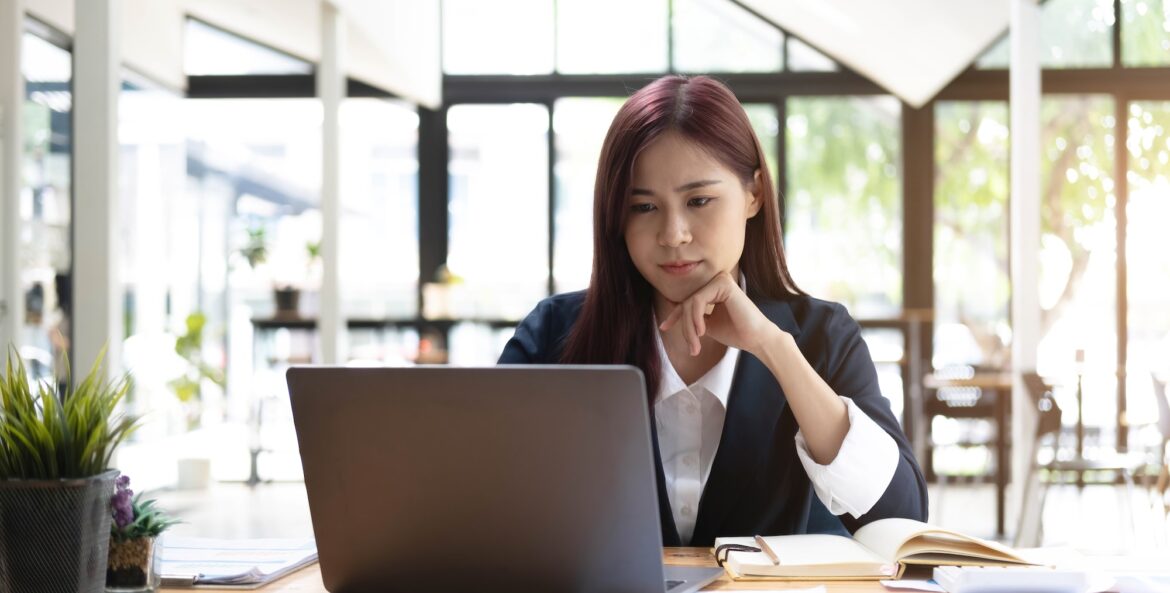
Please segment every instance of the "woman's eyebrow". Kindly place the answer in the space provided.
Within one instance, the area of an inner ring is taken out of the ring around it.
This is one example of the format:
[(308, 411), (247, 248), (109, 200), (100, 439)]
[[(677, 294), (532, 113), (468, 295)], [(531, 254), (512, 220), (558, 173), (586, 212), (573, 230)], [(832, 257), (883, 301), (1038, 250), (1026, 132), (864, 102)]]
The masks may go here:
[[(700, 180), (689, 182), (678, 187), (673, 190), (677, 193), (680, 193), (712, 185), (721, 183), (721, 180), (716, 180), (708, 179), (706, 180)], [(647, 195), (651, 196), (655, 195), (653, 191), (641, 188), (632, 188), (631, 195)]]

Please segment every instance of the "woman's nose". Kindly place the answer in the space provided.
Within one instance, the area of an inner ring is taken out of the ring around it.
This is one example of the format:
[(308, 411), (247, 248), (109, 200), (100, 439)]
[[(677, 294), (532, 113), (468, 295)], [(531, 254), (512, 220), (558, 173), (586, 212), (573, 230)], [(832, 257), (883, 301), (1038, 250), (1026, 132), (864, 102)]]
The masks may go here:
[(663, 226), (659, 232), (659, 243), (664, 246), (669, 247), (675, 247), (690, 242), (691, 236), (689, 228), (682, 216), (665, 216)]

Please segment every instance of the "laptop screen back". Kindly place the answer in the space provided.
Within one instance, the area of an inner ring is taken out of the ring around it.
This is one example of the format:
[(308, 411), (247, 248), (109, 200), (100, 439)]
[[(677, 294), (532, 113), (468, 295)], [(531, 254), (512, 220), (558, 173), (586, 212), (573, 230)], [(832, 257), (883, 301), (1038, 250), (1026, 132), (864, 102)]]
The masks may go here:
[(662, 591), (661, 540), (644, 379), (634, 367), (503, 366), (488, 368), (356, 368), (300, 367), (288, 370), (287, 377), (323, 578), (330, 592), (363, 589), (435, 591), (457, 590)]

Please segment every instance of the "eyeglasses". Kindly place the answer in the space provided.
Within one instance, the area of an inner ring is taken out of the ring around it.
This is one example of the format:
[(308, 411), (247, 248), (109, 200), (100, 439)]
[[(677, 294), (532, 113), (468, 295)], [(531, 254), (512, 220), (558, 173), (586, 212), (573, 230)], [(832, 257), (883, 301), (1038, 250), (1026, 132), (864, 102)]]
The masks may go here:
[(749, 552), (758, 553), (762, 551), (760, 548), (739, 544), (724, 544), (717, 547), (715, 551), (715, 558), (719, 566), (723, 567), (728, 558), (729, 552)]

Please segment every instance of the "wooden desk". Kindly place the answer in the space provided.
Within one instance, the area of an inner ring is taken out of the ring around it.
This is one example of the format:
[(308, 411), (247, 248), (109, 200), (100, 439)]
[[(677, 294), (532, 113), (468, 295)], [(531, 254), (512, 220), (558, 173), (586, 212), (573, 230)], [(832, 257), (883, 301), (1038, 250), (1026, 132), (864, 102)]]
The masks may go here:
[[(968, 378), (944, 378), (928, 374), (924, 379), (925, 387), (935, 390), (948, 387), (973, 387), (994, 394), (995, 398), (993, 417), (995, 424), (995, 443), (996, 465), (995, 477), (996, 497), (996, 535), (1000, 538), (1005, 537), (1005, 495), (1008, 478), (1009, 450), (1008, 443), (1008, 418), (1013, 378), (1010, 373), (977, 373)], [(924, 416), (924, 422), (930, 422), (930, 418)]]
[[(726, 590), (749, 590), (795, 588), (808, 588), (823, 583), (829, 593), (872, 593), (885, 591), (878, 581), (828, 582), (824, 583), (808, 582), (750, 582), (736, 583), (731, 581), (724, 576), (704, 589), (705, 591)], [(257, 591), (268, 593), (325, 593), (318, 564), (314, 564)], [(709, 548), (667, 548), (664, 554), (664, 560), (667, 564), (687, 566), (717, 566)], [(197, 589), (165, 588), (161, 591), (177, 593), (185, 592), (189, 593)]]

